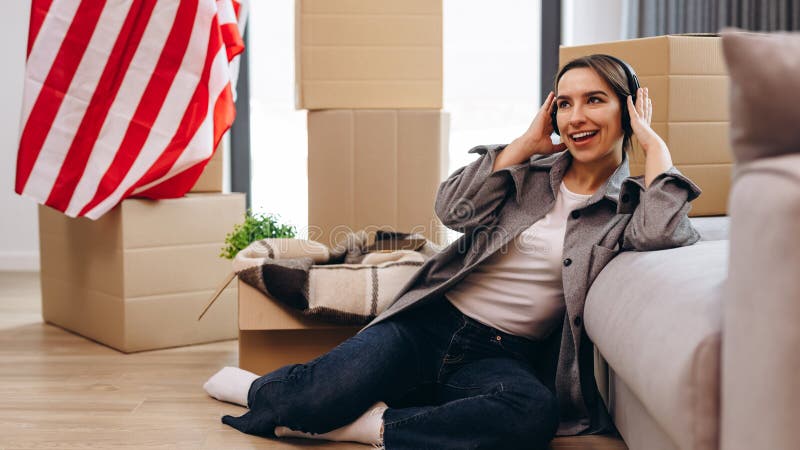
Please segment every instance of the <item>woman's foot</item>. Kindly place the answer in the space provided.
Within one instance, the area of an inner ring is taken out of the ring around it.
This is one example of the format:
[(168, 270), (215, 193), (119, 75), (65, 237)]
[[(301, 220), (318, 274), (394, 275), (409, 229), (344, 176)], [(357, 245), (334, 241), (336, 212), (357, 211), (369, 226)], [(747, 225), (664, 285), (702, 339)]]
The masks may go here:
[(321, 434), (306, 433), (289, 429), (289, 428), (281, 426), (276, 427), (274, 432), (277, 437), (297, 437), (335, 441), (349, 441), (375, 445), (382, 445), (383, 425), (383, 414), (388, 406), (383, 402), (378, 402), (353, 422), (340, 428)]
[(203, 386), (204, 390), (212, 397), (218, 400), (248, 407), (248, 398), (249, 390), (252, 384), (259, 376), (250, 372), (234, 367), (224, 367), (210, 378)]

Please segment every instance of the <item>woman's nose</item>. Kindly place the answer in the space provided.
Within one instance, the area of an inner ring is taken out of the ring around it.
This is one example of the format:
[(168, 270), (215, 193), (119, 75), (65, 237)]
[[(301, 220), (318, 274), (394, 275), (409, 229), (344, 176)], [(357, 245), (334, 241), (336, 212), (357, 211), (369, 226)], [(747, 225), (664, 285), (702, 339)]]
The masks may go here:
[(585, 122), (586, 118), (581, 105), (576, 105), (571, 109), (569, 118), (569, 122), (571, 125), (578, 124)]

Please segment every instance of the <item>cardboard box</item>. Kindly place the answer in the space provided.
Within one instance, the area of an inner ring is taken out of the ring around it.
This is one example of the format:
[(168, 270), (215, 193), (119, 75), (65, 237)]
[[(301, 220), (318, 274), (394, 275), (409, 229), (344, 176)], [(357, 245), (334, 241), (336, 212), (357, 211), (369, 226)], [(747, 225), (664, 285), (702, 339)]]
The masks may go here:
[(190, 191), (191, 193), (200, 192), (210, 192), (219, 193), (223, 192), (223, 174), (224, 166), (223, 162), (224, 154), (224, 150), (221, 143), (220, 144), (195, 184)]
[(729, 107), (728, 100), (729, 80), (727, 76), (719, 75), (702, 76), (688, 75), (671, 75), (667, 76), (639, 76), (641, 86), (648, 88), (650, 97), (653, 103), (653, 122), (729, 122)]
[[(700, 187), (703, 191), (701, 195), (691, 203), (690, 217), (726, 215), (728, 198), (732, 177), (733, 164), (698, 164), (694, 165), (676, 164), (676, 168)], [(644, 175), (644, 166), (631, 164), (630, 169), (633, 176)]]
[[(560, 67), (576, 57), (599, 53), (605, 53), (621, 58), (633, 66), (642, 86), (648, 87), (653, 103), (653, 129), (663, 138), (670, 150), (674, 165), (703, 189), (703, 194), (693, 202), (690, 216), (727, 215), (727, 201), (733, 161), (729, 138), (729, 82), (719, 37), (714, 35), (669, 35), (656, 37), (560, 48)], [(644, 153), (636, 146), (631, 156), (631, 175), (644, 174)]]
[(245, 200), (242, 194), (190, 194), (183, 198), (163, 200), (128, 199), (96, 221), (83, 218), (70, 218), (48, 207), (39, 206), (39, 222), (43, 319), (48, 322), (125, 352), (131, 352), (236, 338), (236, 287), (227, 288), (202, 321), (197, 321), (197, 316), (219, 283), (230, 270), (230, 261), (219, 257), (225, 236), (243, 219)]
[(299, 312), (284, 305), (239, 280), (238, 285), (239, 311), (239, 364), (240, 368), (262, 375), (288, 364), (305, 363), (323, 354), (357, 333), (362, 327), (344, 326), (321, 321), (304, 316)]
[(392, 0), (296, 0), (295, 54), (296, 109), (390, 108), (423, 108), (440, 109), (442, 105), (442, 23), (442, 0), (407, 0), (400, 2)]
[(562, 46), (559, 51), (560, 67), (576, 57), (597, 53), (610, 54), (624, 60), (632, 65), (638, 76), (687, 75), (727, 75), (720, 36), (710, 34), (683, 34), (652, 37), (576, 46)]
[(447, 175), (449, 115), (439, 110), (326, 110), (308, 112), (308, 160), (309, 238), (331, 246), (341, 234), (354, 230), (386, 228), (404, 232), (417, 232), (437, 243), (445, 243), (445, 231), (434, 212), (435, 195), (440, 183)]

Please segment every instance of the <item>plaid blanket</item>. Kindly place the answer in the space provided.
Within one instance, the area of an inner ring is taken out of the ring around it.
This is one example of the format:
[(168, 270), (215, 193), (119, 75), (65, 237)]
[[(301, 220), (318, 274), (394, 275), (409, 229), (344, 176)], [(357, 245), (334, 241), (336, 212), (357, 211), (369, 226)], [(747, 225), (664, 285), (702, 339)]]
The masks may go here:
[(241, 280), (279, 301), (307, 315), (342, 324), (365, 324), (388, 307), (398, 292), (422, 264), (441, 249), (420, 235), (381, 231), (377, 231), (371, 244), (365, 231), (349, 233), (332, 248), (315, 241), (296, 239), (268, 239), (257, 241), (238, 253), (234, 261), (234, 271)]

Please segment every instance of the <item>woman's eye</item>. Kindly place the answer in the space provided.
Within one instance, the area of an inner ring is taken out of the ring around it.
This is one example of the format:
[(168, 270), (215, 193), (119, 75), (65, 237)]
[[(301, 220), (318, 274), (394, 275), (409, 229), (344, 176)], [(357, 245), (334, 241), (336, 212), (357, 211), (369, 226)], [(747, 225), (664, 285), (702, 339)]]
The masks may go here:
[(601, 101), (601, 99), (597, 97), (590, 97), (589, 99), (589, 103), (600, 103)]
[(568, 106), (568, 102), (564, 101), (558, 103), (558, 108), (561, 109), (562, 109)]

